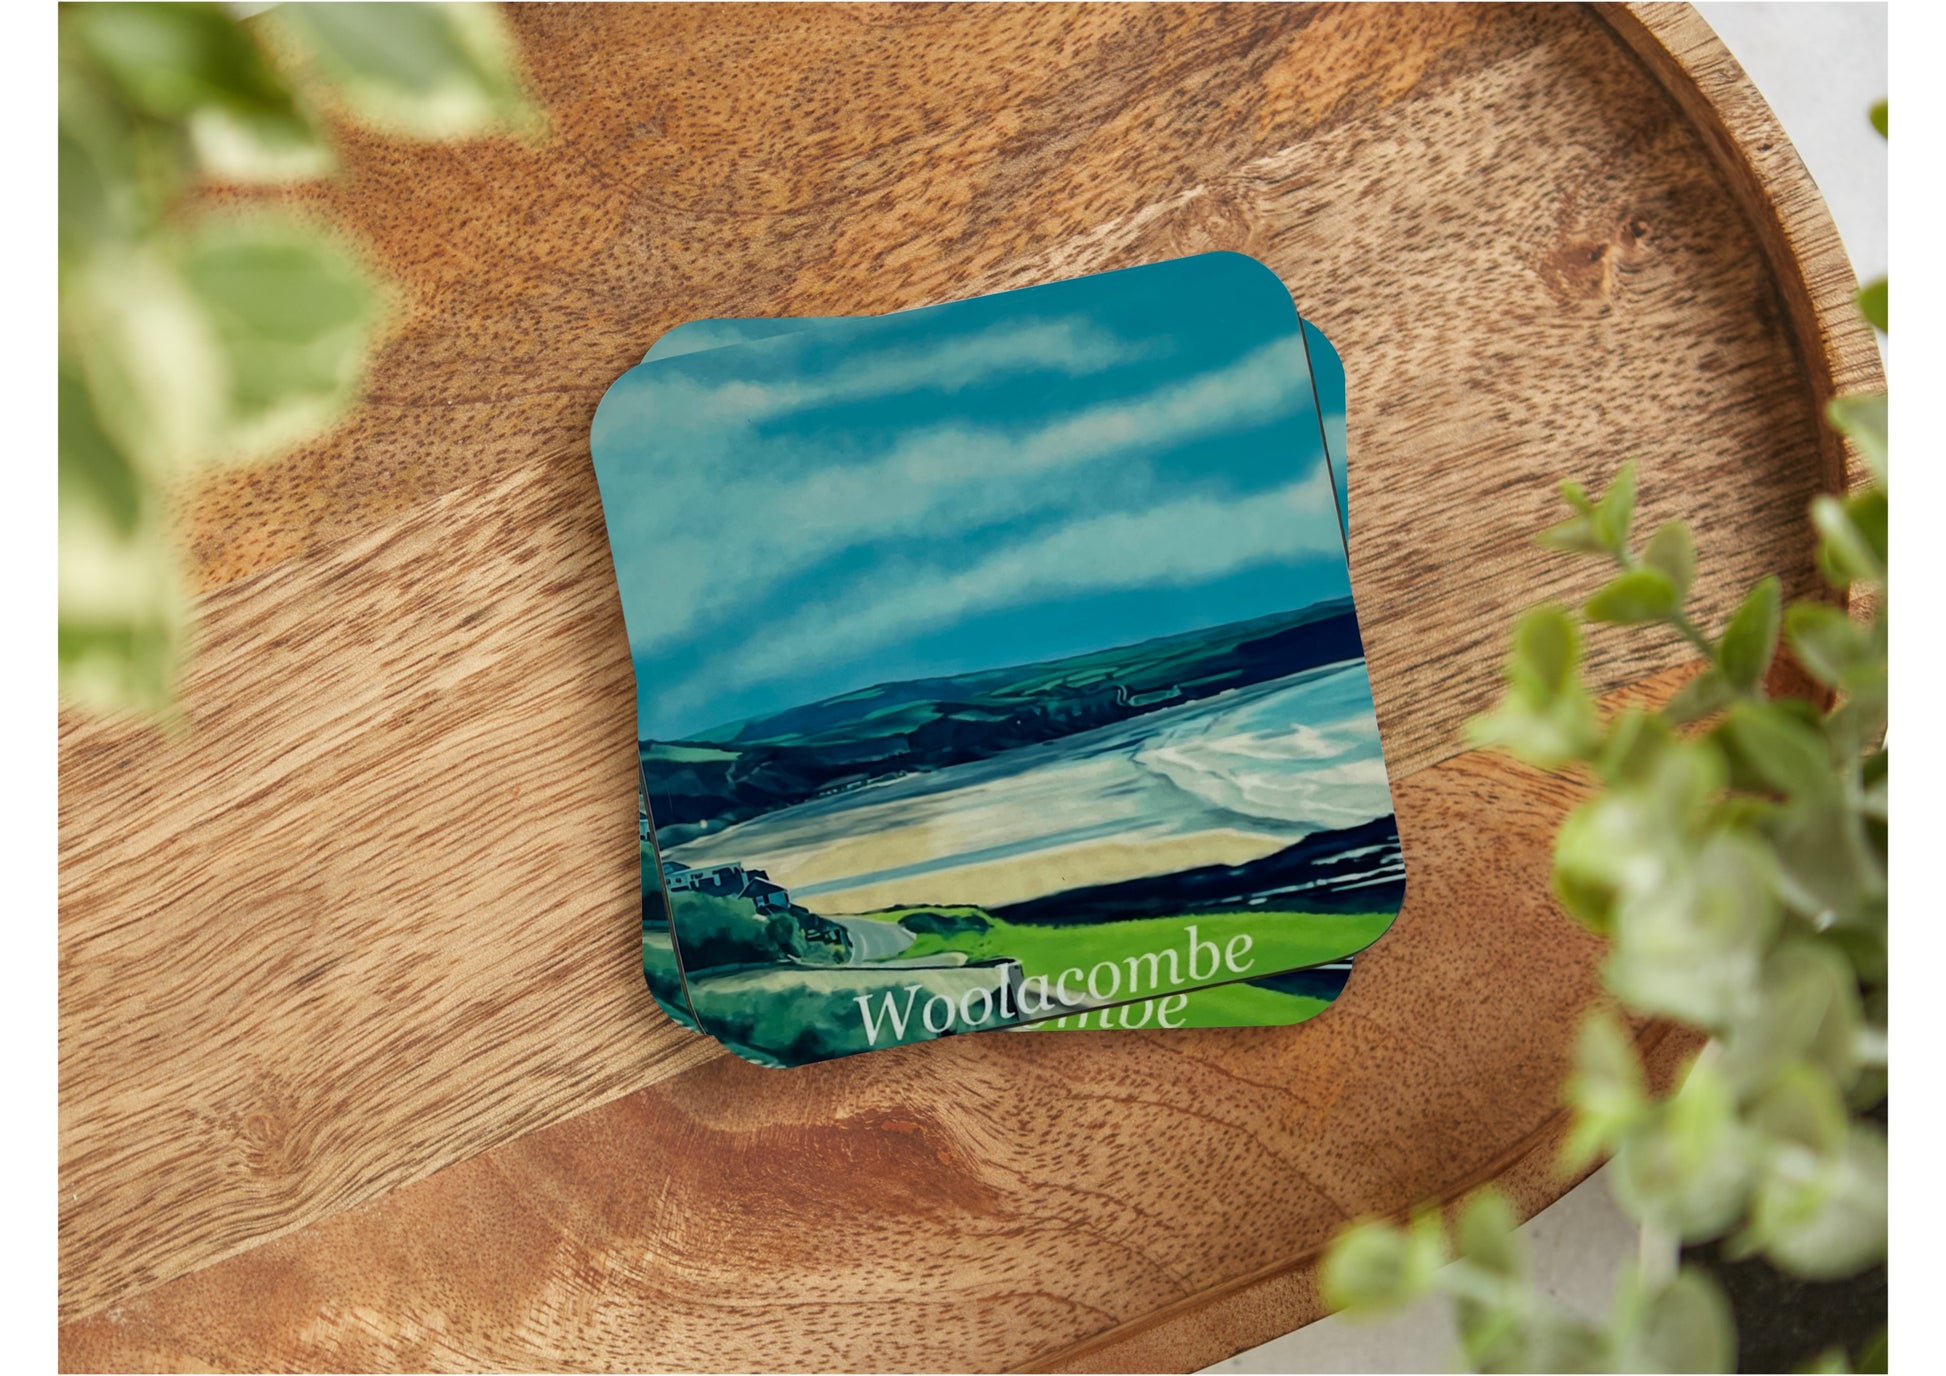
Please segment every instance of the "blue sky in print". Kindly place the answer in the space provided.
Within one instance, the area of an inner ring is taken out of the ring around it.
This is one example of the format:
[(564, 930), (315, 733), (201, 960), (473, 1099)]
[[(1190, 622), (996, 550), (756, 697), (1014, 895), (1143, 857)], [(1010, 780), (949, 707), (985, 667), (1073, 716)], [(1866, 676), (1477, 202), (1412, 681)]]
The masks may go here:
[(639, 729), (643, 739), (684, 739), (712, 726), (879, 683), (1049, 659), (1350, 596), (1344, 550), (1294, 306), (1269, 269), (1237, 254), (1211, 254), (659, 360), (632, 369), (607, 392), (593, 421), (592, 446), (638, 681)]

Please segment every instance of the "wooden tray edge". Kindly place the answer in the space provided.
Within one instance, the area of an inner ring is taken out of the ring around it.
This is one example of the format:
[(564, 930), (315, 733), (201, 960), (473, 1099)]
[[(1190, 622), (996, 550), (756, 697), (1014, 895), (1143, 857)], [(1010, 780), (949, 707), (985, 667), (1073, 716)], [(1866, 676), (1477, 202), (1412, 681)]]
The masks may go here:
[[(1783, 295), (1791, 336), (1819, 410), (1836, 394), (1884, 389), (1885, 381), (1876, 336), (1851, 299), (1858, 279), (1822, 195), (1770, 107), (1701, 15), (1689, 3), (1595, 3), (1591, 7), (1696, 127), (1761, 244)], [(1826, 427), (1819, 438), (1825, 484), (1831, 491), (1846, 490), (1864, 481), (1868, 472), (1856, 448)]]
[[(1758, 239), (1782, 295), (1793, 345), (1820, 411), (1833, 396), (1886, 387), (1876, 335), (1852, 302), (1858, 279), (1823, 196), (1765, 100), (1701, 15), (1689, 4), (1638, 0), (1634, 3), (1594, 3), (1591, 7), (1671, 98), (1700, 135)], [(1197, 1370), (1324, 1317), (1316, 1280), (1317, 1255), (1310, 1255), (1198, 1295), (1105, 1334), (1045, 1356), (1032, 1369), (1068, 1371)], [(1492, 1181), (1510, 1193), (1522, 1218), (1530, 1218), (1591, 1172), (1563, 1182), (1554, 1164), (1569, 1121), (1558, 1113), (1469, 1188)], [(1826, 426), (1819, 434), (1824, 486), (1846, 491), (1870, 476), (1856, 447)], [(1686, 1030), (1658, 1028), (1643, 1039), (1642, 1051), (1654, 1079), (1666, 1084), (1699, 1042)]]
[[(1022, 1370), (1078, 1372), (1195, 1371), (1326, 1317), (1316, 1278), (1321, 1250), (1239, 1279), (1055, 1353)], [(1568, 1175), (1557, 1164), (1572, 1123), (1566, 1110), (1555, 1113), (1499, 1159), (1437, 1201), (1449, 1210), (1483, 1185), (1494, 1184), (1508, 1196), (1521, 1220), (1531, 1219), (1593, 1173), (1593, 1167)], [(1643, 1029), (1636, 1043), (1652, 1085), (1662, 1093), (1674, 1086), (1679, 1071), (1700, 1048), (1704, 1038), (1688, 1028), (1658, 1022)]]

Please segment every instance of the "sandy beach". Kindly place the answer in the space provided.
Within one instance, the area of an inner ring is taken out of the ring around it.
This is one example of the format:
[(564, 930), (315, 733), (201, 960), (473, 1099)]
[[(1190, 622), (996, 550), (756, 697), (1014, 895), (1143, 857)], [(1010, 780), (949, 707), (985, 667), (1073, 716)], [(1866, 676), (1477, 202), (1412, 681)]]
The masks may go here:
[[(929, 870), (899, 878), (823, 889), (814, 897), (803, 900), (805, 906), (824, 913), (854, 913), (921, 904), (973, 904), (990, 908), (1072, 888), (1171, 873), (1204, 865), (1241, 863), (1267, 855), (1289, 844), (1285, 838), (1224, 829), (1188, 835), (1166, 835), (1147, 840), (1111, 839), (1088, 841), (1001, 859)], [(876, 836), (837, 845), (859, 864), (858, 873), (869, 874), (889, 868), (875, 850)], [(788, 887), (791, 881), (774, 868), (772, 874)]]
[(855, 913), (911, 903), (1003, 905), (1073, 888), (1259, 859), (1313, 832), (1385, 814), (1390, 808), (1361, 668), (1334, 669), (1261, 684), (997, 756), (811, 800), (672, 847), (665, 853), (691, 866), (733, 862), (764, 869), (804, 907), (824, 914)]

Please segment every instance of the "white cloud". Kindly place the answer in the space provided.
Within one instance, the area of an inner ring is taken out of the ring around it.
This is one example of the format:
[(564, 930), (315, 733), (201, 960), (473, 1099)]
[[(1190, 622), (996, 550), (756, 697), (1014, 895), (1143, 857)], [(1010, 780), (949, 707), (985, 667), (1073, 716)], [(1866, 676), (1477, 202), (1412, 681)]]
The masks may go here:
[[(641, 422), (653, 445), (643, 460), (613, 459), (604, 464), (604, 494), (617, 540), (632, 553), (621, 568), (629, 596), (631, 646), (640, 653), (681, 638), (711, 616), (723, 616), (847, 548), (874, 541), (956, 536), (1000, 521), (1067, 512), (1099, 513), (1105, 505), (1141, 500), (1152, 484), (1142, 454), (1273, 418), (1304, 398), (1290, 383), (1305, 365), (1295, 336), (1260, 348), (1231, 364), (1134, 398), (1087, 407), (1029, 430), (958, 423), (916, 429), (872, 456), (848, 452), (837, 442), (792, 438), (768, 443), (747, 425), (722, 422), (740, 404), (759, 409), (781, 403), (760, 384), (719, 387), (707, 408), (717, 418), (712, 429), (669, 420), (678, 399), (654, 395), (662, 426)], [(984, 346), (988, 357), (1011, 356), (994, 337), (976, 336), (944, 363), (944, 377), (968, 380)], [(923, 362), (875, 362), (860, 375), (936, 379), (937, 353)], [(1011, 337), (1007, 347), (1047, 344), (1039, 326)], [(1108, 459), (1126, 460), (1106, 475), (1095, 467)], [(1086, 344), (1079, 331), (1068, 342)]]
[(1057, 597), (1106, 591), (1194, 585), (1254, 567), (1339, 549), (1332, 488), (1322, 465), (1298, 482), (1239, 497), (1185, 496), (1153, 508), (1090, 514), (995, 550), (965, 569), (877, 568), (839, 597), (798, 608), (790, 625), (706, 666), (696, 677), (660, 695), (662, 711), (678, 713), (705, 703), (725, 685), (776, 680), (979, 614)]
[(1150, 355), (1153, 344), (1126, 342), (1083, 319), (1012, 322), (969, 334), (898, 347), (861, 350), (827, 373), (760, 380), (737, 378), (719, 381), (681, 369), (663, 369), (654, 361), (640, 377), (611, 391), (598, 408), (591, 431), (595, 445), (627, 452), (640, 434), (706, 434), (724, 426), (749, 427), (799, 412), (926, 389), (953, 392), (1008, 372), (1050, 370), (1072, 377), (1091, 375)]

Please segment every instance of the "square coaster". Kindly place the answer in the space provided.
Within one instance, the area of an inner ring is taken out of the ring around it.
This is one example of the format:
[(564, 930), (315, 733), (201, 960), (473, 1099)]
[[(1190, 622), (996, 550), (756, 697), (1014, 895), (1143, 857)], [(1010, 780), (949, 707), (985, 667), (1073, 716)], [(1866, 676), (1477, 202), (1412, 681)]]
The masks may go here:
[[(1185, 1006), (1171, 1020), (1184, 1027), (1282, 1026), (1308, 1020), (1334, 1001), (1349, 978), (1352, 961), (1347, 959), (1233, 984), (1188, 991)], [(1348, 533), (1348, 495), (1345, 370), (1335, 346), (1312, 322), (1300, 320), (1342, 527)], [(677, 325), (658, 337), (644, 356), (644, 362), (847, 322), (855, 317), (735, 317), (692, 321)], [(659, 873), (650, 868), (644, 872), (645, 922), (652, 929), (645, 945), (645, 973), (654, 999), (674, 1021), (696, 1030), (695, 1020), (685, 1001), (667, 933), (668, 926)], [(1154, 1010), (1127, 1007), (1080, 1013), (1021, 1025), (1017, 1030), (1115, 1030), (1126, 1020), (1145, 1025)], [(646, 790), (639, 791), (639, 840), (652, 856)]]
[(1316, 406), (1289, 293), (1260, 265), (1232, 254), (1206, 256), (665, 359), (631, 371), (604, 398), (592, 439), (637, 669), (653, 873), (664, 877), (678, 941), (668, 954), (703, 1027), (748, 1056), (783, 1065), (931, 1036), (1123, 1009), (1117, 1024), (1180, 1026), (1190, 992), (1338, 960), (1373, 940), (1395, 913), (1404, 883)]

